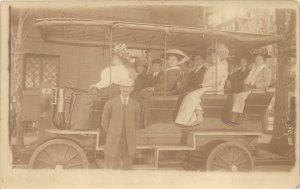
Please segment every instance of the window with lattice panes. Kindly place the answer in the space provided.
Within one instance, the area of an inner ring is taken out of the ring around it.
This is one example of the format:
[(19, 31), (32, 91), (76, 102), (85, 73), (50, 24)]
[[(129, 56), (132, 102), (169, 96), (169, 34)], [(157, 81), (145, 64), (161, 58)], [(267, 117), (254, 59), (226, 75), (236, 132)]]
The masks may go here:
[(29, 54), (26, 54), (24, 58), (24, 77), (23, 84), (25, 89), (34, 89), (39, 88), (42, 83), (47, 83), (51, 85), (51, 86), (55, 86), (57, 85), (58, 77), (58, 68), (60, 59), (59, 56), (53, 55), (30, 54)]

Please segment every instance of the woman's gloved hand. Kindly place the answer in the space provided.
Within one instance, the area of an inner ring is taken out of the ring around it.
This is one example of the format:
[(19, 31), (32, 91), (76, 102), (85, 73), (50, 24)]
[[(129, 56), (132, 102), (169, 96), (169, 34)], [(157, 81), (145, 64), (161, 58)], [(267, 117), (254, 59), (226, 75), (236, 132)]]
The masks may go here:
[(93, 94), (97, 94), (98, 93), (98, 89), (96, 85), (94, 84), (95, 85), (90, 85), (88, 93)]

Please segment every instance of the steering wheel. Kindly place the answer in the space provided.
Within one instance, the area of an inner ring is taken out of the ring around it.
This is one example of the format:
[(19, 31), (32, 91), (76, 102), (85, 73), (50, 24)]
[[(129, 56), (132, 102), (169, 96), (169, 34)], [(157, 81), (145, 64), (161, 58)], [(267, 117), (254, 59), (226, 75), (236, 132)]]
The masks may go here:
[(67, 89), (69, 89), (76, 93), (88, 93), (88, 91), (75, 87), (71, 86), (72, 87), (67, 86), (63, 86)]

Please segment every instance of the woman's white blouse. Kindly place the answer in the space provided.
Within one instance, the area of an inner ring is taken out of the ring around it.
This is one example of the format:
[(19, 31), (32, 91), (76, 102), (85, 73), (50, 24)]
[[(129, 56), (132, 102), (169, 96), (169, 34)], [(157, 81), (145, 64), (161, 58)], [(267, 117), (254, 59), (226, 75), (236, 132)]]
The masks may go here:
[[(115, 65), (117, 66), (112, 66), (110, 71), (110, 67), (106, 67), (101, 73), (101, 77), (100, 81), (96, 84), (96, 87), (99, 89), (105, 88), (109, 86), (114, 83), (114, 84), (118, 84), (120, 81), (129, 79), (129, 72), (127, 68), (123, 65)], [(111, 79), (110, 77), (110, 73), (111, 72)]]
[[(225, 82), (228, 75), (227, 61), (221, 61), (212, 66), (207, 69), (204, 75), (202, 86), (205, 87), (216, 87), (216, 82), (217, 84), (217, 89), (215, 90), (223, 90), (224, 88)], [(217, 82), (216, 80), (217, 78)]]

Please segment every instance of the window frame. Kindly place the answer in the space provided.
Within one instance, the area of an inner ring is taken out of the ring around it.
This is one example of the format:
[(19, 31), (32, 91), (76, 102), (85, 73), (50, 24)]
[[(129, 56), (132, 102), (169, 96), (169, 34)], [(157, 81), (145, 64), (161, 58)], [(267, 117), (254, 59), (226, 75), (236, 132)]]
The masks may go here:
[(58, 60), (57, 64), (56, 65), (57, 72), (56, 74), (56, 78), (55, 83), (56, 81), (56, 86), (60, 85), (59, 84), (60, 70), (60, 55), (51, 54), (33, 53), (27, 53), (24, 55), (23, 62), (23, 73), (22, 86), (23, 90), (36, 90), (40, 88), (41, 81), (43, 80), (43, 75), (45, 65), (42, 63), (39, 64), (39, 72), (43, 74), (41, 74), (40, 73), (39, 80), (40, 82), (38, 87), (28, 88), (26, 86), (26, 63), (27, 65), (26, 58), (29, 57), (34, 57), (51, 58), (57, 58)]

